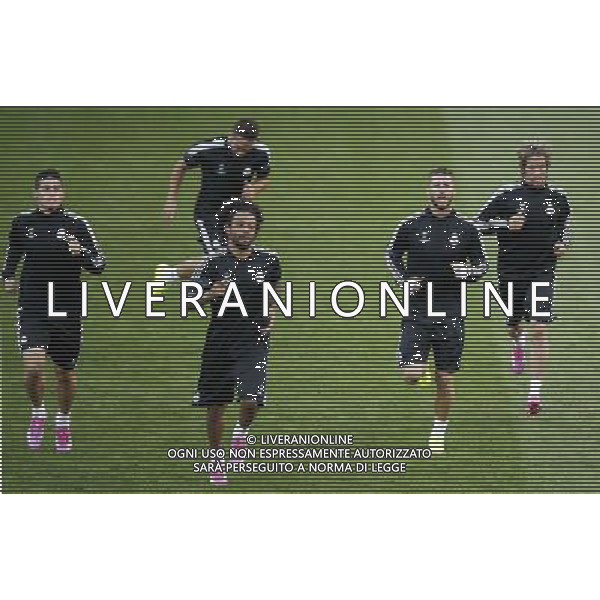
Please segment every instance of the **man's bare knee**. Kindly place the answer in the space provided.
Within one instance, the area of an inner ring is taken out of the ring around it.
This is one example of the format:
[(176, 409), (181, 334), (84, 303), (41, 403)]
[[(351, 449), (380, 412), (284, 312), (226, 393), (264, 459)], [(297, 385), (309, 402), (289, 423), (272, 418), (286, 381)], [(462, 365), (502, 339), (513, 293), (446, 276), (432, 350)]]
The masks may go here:
[(55, 371), (57, 379), (63, 382), (68, 382), (72, 383), (76, 382), (77, 378), (77, 373), (75, 369), (64, 369), (60, 367), (56, 367)]
[(25, 373), (30, 374), (38, 374), (42, 373), (46, 359), (46, 350), (42, 348), (34, 348), (25, 351), (23, 354)]
[(224, 404), (212, 404), (207, 407), (207, 415), (210, 420), (217, 421), (222, 418), (223, 414), (224, 414), (225, 408)]
[(443, 371), (439, 371), (437, 372), (436, 373), (436, 379), (442, 383), (445, 384), (452, 383), (454, 379), (454, 373)]
[(426, 367), (426, 365), (407, 365), (402, 368), (402, 373), (404, 377), (405, 381), (409, 385), (415, 385), (423, 375)]

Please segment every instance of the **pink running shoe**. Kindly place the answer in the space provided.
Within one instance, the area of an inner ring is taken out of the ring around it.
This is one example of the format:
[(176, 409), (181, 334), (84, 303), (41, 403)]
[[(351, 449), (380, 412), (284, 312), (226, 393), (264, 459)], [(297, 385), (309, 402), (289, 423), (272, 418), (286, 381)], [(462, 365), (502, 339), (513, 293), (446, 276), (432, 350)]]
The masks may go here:
[(541, 402), (538, 397), (534, 397), (530, 396), (528, 399), (528, 416), (536, 416), (540, 414), (542, 407)]
[(60, 425), (62, 426), (57, 426), (56, 431), (55, 449), (57, 453), (67, 453), (71, 451), (72, 447), (72, 438), (71, 433), (70, 426), (66, 425)]
[(512, 370), (515, 375), (520, 374), (524, 371), (525, 367), (525, 352), (523, 344), (516, 344), (513, 346), (512, 359)]
[[(236, 429), (233, 434), (231, 444), (231, 448), (237, 450), (241, 450), (246, 448), (247, 443), (246, 439), (246, 435), (240, 431)], [(230, 462), (240, 463), (245, 460), (242, 458), (232, 458)]]
[(40, 450), (42, 444), (45, 431), (46, 418), (42, 417), (32, 417), (30, 421), (26, 437), (29, 449), (35, 451)]
[(220, 464), (222, 471), (210, 471), (209, 478), (211, 483), (216, 486), (223, 486), (227, 485), (228, 481), (227, 474), (225, 471), (225, 463), (223, 460), (213, 461)]

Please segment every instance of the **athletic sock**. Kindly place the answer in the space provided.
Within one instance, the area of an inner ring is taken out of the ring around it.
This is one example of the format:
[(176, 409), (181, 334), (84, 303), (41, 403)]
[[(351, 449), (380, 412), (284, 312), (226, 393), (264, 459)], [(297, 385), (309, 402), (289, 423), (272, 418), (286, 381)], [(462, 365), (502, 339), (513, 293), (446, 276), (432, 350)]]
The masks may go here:
[(444, 436), (445, 434), (448, 423), (448, 420), (434, 419), (432, 434)]
[(234, 428), (233, 435), (236, 436), (245, 436), (247, 435), (249, 431), (249, 427), (245, 428), (241, 426), (241, 425), (238, 420)]
[(225, 472), (226, 468), (226, 463), (224, 459), (220, 458), (213, 458), (212, 462), (215, 468), (218, 465), (220, 467), (220, 471), (218, 470), (215, 472)]
[(541, 391), (541, 389), (542, 383), (540, 379), (532, 379), (530, 383), (530, 388), (529, 393), (530, 397), (532, 397), (539, 398)]
[(47, 412), (45, 407), (43, 403), (40, 407), (32, 407), (32, 418), (36, 418), (45, 419), (47, 416)]
[(67, 426), (67, 428), (70, 424), (70, 414), (57, 413), (56, 418), (56, 426), (59, 427)]

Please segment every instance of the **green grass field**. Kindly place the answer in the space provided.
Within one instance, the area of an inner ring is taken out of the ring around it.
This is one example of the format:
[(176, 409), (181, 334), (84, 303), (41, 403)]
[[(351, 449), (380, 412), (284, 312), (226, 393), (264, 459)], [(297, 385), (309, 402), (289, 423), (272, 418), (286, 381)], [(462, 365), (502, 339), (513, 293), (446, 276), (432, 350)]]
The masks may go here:
[[(29, 411), (15, 337), (15, 298), (2, 295), (2, 377), (3, 489), (7, 492), (213, 492), (205, 477), (192, 473), (191, 462), (167, 460), (167, 447), (206, 446), (204, 412), (190, 407), (206, 325), (202, 319), (179, 319), (176, 289), (166, 292), (167, 319), (144, 319), (143, 282), (151, 279), (155, 264), (192, 257), (199, 253), (191, 214), (198, 180), (192, 175), (186, 180), (175, 225), (165, 228), (161, 214), (172, 162), (194, 141), (227, 132), (234, 120), (248, 115), (257, 119), (272, 153), (272, 183), (260, 200), (267, 219), (259, 244), (281, 253), (285, 279), (294, 281), (298, 291), (295, 318), (277, 321), (271, 353), (269, 403), (256, 422), (253, 433), (352, 433), (358, 445), (368, 447), (426, 446), (433, 413), (433, 388), (408, 388), (400, 381), (396, 360), (400, 318), (378, 318), (377, 282), (389, 279), (383, 255), (397, 223), (425, 205), (424, 179), (431, 166), (448, 165), (457, 172), (459, 212), (472, 217), (496, 188), (517, 178), (516, 145), (532, 137), (551, 141), (555, 154), (551, 178), (569, 192), (573, 214), (573, 248), (559, 266), (556, 310), (560, 317), (551, 329), (551, 358), (544, 396), (547, 410), (536, 421), (523, 417), (528, 378), (509, 374), (508, 347), (499, 310), (491, 320), (481, 318), (481, 288), (472, 289), (463, 368), (458, 377), (458, 399), (451, 416), (446, 456), (426, 461), (410, 461), (405, 475), (361, 474), (233, 475), (226, 492), (531, 492), (600, 491), (600, 422), (596, 372), (600, 356), (595, 296), (598, 285), (600, 110), (484, 109), (227, 108), (33, 109), (0, 109), (0, 195), (0, 239), (5, 240), (11, 216), (31, 206), (31, 181), (35, 171), (52, 166), (64, 171), (70, 207), (90, 220), (109, 261), (102, 277), (89, 276), (91, 296), (80, 367), (80, 388), (74, 411), (75, 450), (69, 456), (55, 456), (48, 433), (44, 452), (33, 455), (24, 446)], [(361, 283), (367, 291), (367, 307), (360, 316), (349, 321), (335, 316), (326, 304), (334, 283), (348, 279)], [(134, 284), (122, 318), (112, 319), (99, 287), (103, 279), (118, 291), (126, 280)], [(317, 319), (307, 318), (307, 281), (317, 281), (319, 298)], [(55, 407), (53, 380), (49, 377), (47, 406)], [(238, 410), (234, 405), (228, 410), (228, 435)], [(495, 265), (495, 241), (486, 240), (491, 262)], [(485, 278), (495, 280), (494, 267)]]

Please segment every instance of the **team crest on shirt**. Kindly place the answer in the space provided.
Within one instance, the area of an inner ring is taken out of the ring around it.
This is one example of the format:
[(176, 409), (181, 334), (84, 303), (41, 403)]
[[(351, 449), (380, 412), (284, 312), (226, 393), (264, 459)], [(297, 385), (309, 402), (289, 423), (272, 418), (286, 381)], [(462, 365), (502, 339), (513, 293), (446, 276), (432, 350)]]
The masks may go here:
[(225, 175), (226, 172), (224, 163), (220, 163), (217, 169), (217, 174), (221, 176), (224, 175)]
[(248, 270), (253, 280), (260, 284), (264, 283), (265, 279), (265, 272), (262, 270), (252, 266), (251, 265), (248, 269)]
[(522, 198), (517, 198), (516, 200), (518, 204), (518, 212), (522, 214), (527, 212), (528, 208), (528, 202), (526, 201)]
[(452, 248), (456, 248), (460, 243), (460, 237), (459, 233), (455, 232), (450, 236), (449, 243)]
[(430, 240), (430, 233), (429, 229), (426, 229), (419, 232), (418, 237), (420, 242), (424, 244), (424, 243), (428, 243)]
[(26, 232), (26, 236), (28, 239), (32, 239), (36, 237), (37, 237), (34, 227), (28, 227)]
[(246, 166), (243, 171), (243, 176), (244, 178), (248, 178), (250, 177), (252, 172), (252, 168), (250, 166)]
[(57, 239), (61, 240), (65, 240), (66, 238), (66, 230), (63, 228), (59, 228), (57, 231), (56, 235)]
[(556, 210), (553, 202), (552, 199), (546, 199), (545, 202), (545, 213), (550, 216), (552, 216), (555, 214)]

